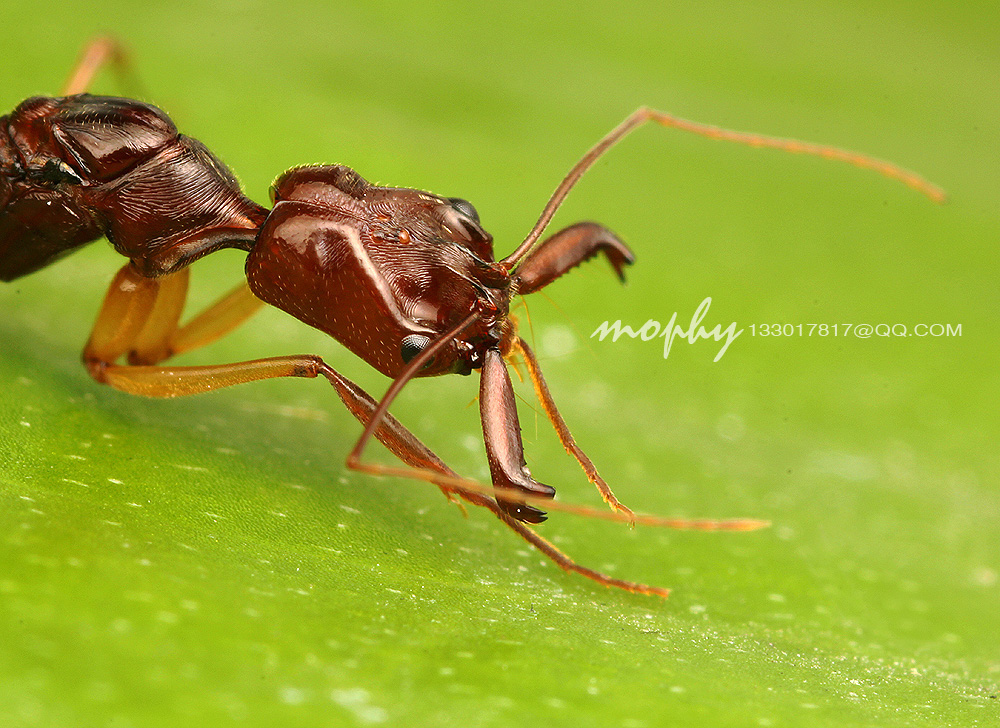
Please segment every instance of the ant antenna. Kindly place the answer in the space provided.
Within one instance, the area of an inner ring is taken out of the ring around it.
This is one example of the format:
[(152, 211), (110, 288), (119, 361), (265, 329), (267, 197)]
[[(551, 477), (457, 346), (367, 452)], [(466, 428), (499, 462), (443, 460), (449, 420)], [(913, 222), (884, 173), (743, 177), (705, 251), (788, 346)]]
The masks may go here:
[(361, 454), (369, 441), (386, 416), (389, 407), (404, 386), (431, 360), (434, 355), (476, 321), (480, 315), (479, 311), (474, 311), (456, 326), (441, 336), (410, 361), (408, 366), (395, 379), (372, 413), (366, 426), (361, 436), (348, 456), (347, 463), (349, 467), (359, 463)]
[(632, 131), (650, 121), (713, 139), (735, 142), (751, 146), (777, 149), (793, 153), (811, 155), (846, 162), (855, 166), (873, 170), (884, 176), (900, 181), (938, 203), (945, 202), (946, 192), (915, 173), (892, 163), (863, 154), (830, 146), (811, 143), (788, 138), (782, 138), (729, 130), (684, 119), (646, 107), (641, 107), (599, 141), (570, 171), (547, 202), (538, 220), (525, 239), (512, 254), (502, 260), (501, 264), (509, 271), (513, 270), (531, 250), (572, 188), (595, 161)]

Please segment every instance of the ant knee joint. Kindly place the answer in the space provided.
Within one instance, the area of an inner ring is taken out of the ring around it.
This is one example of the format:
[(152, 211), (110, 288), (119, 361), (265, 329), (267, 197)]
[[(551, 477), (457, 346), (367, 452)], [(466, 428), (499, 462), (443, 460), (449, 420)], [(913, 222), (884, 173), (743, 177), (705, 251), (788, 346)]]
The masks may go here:
[(109, 362), (95, 357), (90, 357), (85, 355), (83, 358), (83, 363), (88, 373), (97, 383), (106, 384), (108, 380), (106, 372)]

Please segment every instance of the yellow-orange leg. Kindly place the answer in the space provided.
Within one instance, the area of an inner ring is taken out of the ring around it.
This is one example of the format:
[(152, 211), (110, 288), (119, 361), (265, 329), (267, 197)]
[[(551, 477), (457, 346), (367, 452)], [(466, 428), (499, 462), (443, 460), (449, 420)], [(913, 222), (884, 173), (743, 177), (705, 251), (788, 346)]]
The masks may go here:
[(84, 48), (74, 68), (71, 72), (61, 91), (63, 97), (86, 92), (100, 69), (107, 64), (111, 64), (122, 79), (134, 84), (134, 79), (130, 77), (130, 66), (127, 52), (122, 44), (115, 38), (108, 36), (93, 39)]
[[(150, 366), (173, 356), (208, 344), (229, 333), (259, 310), (264, 304), (254, 297), (244, 282), (182, 327), (179, 322), (187, 296), (189, 273), (188, 269), (155, 279), (142, 276), (129, 263), (117, 273), (105, 298), (90, 338), (84, 350), (83, 359), (89, 373), (98, 381), (130, 393), (161, 397), (180, 396), (219, 387), (200, 387), (192, 383), (192, 375), (181, 376), (173, 383), (167, 378), (156, 376), (162, 368)], [(240, 379), (240, 375), (233, 372), (234, 384), (259, 378)], [(116, 363), (125, 355), (133, 366), (123, 366)], [(175, 368), (169, 371), (182, 371), (188, 368)]]
[(566, 451), (575, 458), (592, 484), (596, 487), (602, 498), (612, 509), (630, 517), (634, 516), (633, 512), (617, 499), (607, 482), (601, 477), (592, 461), (577, 444), (573, 436), (558, 410), (546, 384), (535, 356), (524, 340), (518, 337), (515, 341), (511, 354), (520, 354), (526, 365), (537, 396)]
[[(247, 382), (280, 377), (327, 378), (352, 415), (366, 427), (378, 405), (370, 395), (327, 365), (319, 356), (306, 355), (281, 357), (202, 367), (165, 367), (146, 364), (126, 365), (117, 363), (124, 355), (136, 360), (196, 346), (216, 339), (250, 316), (260, 305), (240, 288), (180, 329), (177, 325), (187, 287), (186, 271), (156, 279), (143, 277), (127, 264), (116, 276), (105, 299), (83, 357), (89, 372), (96, 380), (132, 394), (155, 397), (173, 397), (205, 392)], [(509, 501), (533, 502), (531, 497), (518, 490), (499, 492), (496, 488), (461, 478), (395, 418), (385, 413), (372, 434), (410, 469), (360, 462), (360, 446), (348, 459), (348, 466), (363, 472), (396, 476), (430, 482), (494, 513), (501, 521), (563, 569), (591, 579), (603, 585), (633, 592), (665, 597), (670, 593), (667, 589), (616, 579), (578, 564), (530, 528), (504, 514), (493, 498), (498, 495)], [(544, 499), (533, 499), (547, 508), (614, 520), (634, 520), (644, 524), (680, 528), (751, 530), (767, 524), (757, 521), (692, 521), (620, 514), (558, 504)], [(174, 347), (164, 341), (175, 341)]]

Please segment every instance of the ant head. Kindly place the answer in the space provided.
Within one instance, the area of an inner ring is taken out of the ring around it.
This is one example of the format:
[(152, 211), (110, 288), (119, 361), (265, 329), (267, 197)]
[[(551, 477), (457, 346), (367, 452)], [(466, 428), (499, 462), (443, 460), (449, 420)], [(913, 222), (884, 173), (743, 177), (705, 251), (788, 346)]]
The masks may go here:
[(447, 198), (414, 189), (372, 185), (351, 168), (343, 165), (305, 166), (290, 169), (274, 181), (270, 193), (273, 205), (285, 201), (309, 202), (339, 213), (368, 227), (376, 237), (401, 240), (401, 244), (447, 251), (448, 246), (462, 248), (474, 263), (487, 270), (497, 270), (496, 277), (505, 277), (499, 267), (489, 265), (494, 263), (492, 236), (482, 228), (478, 213), (472, 203), (460, 198)]
[(475, 208), (464, 199), (443, 197), (418, 190), (371, 185), (348, 166), (304, 166), (285, 173), (271, 186), (274, 205), (246, 265), (251, 287), (257, 296), (340, 340), (359, 356), (388, 376), (396, 376), (413, 358), (474, 311), (477, 320), (426, 363), (419, 376), (456, 372), (465, 374), (481, 366), (484, 350), (498, 347), (509, 333), (507, 317), (512, 290), (510, 273), (493, 259), (492, 238), (481, 226)]

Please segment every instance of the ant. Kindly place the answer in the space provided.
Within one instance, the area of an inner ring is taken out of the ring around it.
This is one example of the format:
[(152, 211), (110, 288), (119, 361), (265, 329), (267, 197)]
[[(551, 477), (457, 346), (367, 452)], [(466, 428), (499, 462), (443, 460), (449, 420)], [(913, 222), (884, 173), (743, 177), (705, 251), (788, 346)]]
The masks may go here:
[[(913, 173), (871, 157), (826, 146), (721, 129), (640, 107), (597, 143), (562, 180), (524, 241), (506, 258), (495, 260), (492, 242), (471, 202), (415, 190), (372, 185), (347, 166), (299, 166), (286, 171), (272, 184), (270, 211), (246, 197), (232, 172), (199, 141), (180, 134), (163, 110), (140, 101), (85, 93), (98, 70), (109, 62), (121, 71), (128, 66), (123, 47), (111, 38), (90, 42), (59, 97), (30, 97), (0, 119), (0, 280), (9, 281), (35, 271), (101, 236), (129, 260), (112, 281), (81, 357), (91, 378), (125, 392), (150, 397), (178, 397), (275, 377), (325, 378), (364, 430), (345, 460), (349, 469), (422, 480), (436, 484), (450, 500), (484, 507), (563, 569), (627, 591), (666, 597), (667, 589), (617, 579), (579, 565), (529, 527), (547, 518), (539, 506), (630, 523), (711, 530), (752, 530), (768, 524), (750, 518), (725, 521), (668, 519), (635, 514), (620, 502), (577, 443), (557, 409), (531, 348), (519, 337), (509, 311), (513, 297), (536, 292), (589, 258), (603, 255), (621, 280), (635, 256), (613, 232), (595, 222), (576, 223), (538, 242), (568, 192), (595, 161), (630, 132), (650, 121), (711, 138), (842, 160), (901, 181), (940, 202), (944, 193)], [(460, 477), (388, 412), (388, 407), (411, 378), (481, 372), (479, 402), (491, 487)], [(316, 356), (300, 355), (199, 367), (163, 367), (162, 362), (226, 336), (267, 302), (335, 338), (393, 382), (379, 402)], [(610, 507), (610, 512), (552, 502), (556, 490), (534, 479), (526, 466), (508, 363), (523, 362), (541, 405), (562, 442)], [(224, 247), (247, 251), (246, 282), (182, 326), (180, 320), (187, 293), (189, 265)], [(374, 436), (408, 467), (393, 467), (362, 461), (363, 451)]]

